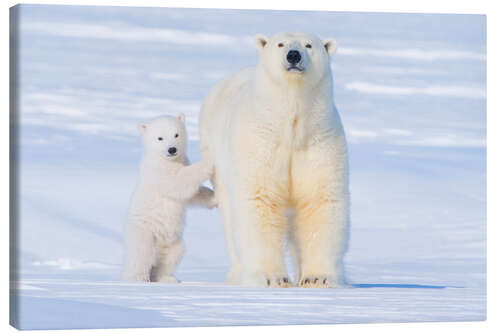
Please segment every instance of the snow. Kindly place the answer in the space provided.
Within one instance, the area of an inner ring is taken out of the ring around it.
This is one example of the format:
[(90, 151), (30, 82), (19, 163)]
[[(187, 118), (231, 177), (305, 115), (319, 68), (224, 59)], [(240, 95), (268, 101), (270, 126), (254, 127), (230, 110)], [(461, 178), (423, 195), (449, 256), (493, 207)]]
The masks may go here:
[(26, 315), (26, 321), (22, 321), (20, 327), (24, 329), (42, 328), (49, 329), (63, 328), (128, 327), (148, 326), (152, 327), (175, 326), (254, 325), (353, 323), (437, 321), (447, 320), (466, 321), (483, 319), (484, 301), (482, 294), (463, 288), (406, 284), (358, 284), (352, 289), (304, 289), (300, 288), (278, 289), (246, 288), (211, 282), (184, 282), (179, 285), (157, 284), (139, 285), (114, 282), (92, 282), (84, 280), (42, 279), (29, 282), (45, 287), (46, 291), (32, 292), (20, 299), (21, 316), (30, 313), (37, 313), (36, 317)]
[[(17, 237), (13, 245), (18, 251), (11, 287), (12, 323), (23, 329), (141, 327), (438, 321), (469, 321), (486, 319), (486, 50), (485, 17), (474, 15), (433, 15), (346, 13), (235, 11), (22, 5), (21, 10), (20, 139)], [(122, 228), (137, 175), (141, 148), (135, 125), (157, 115), (183, 112), (187, 115), (190, 160), (199, 161), (197, 115), (204, 96), (213, 83), (236, 69), (255, 64), (256, 53), (251, 42), (252, 34), (289, 30), (310, 31), (310, 21), (315, 22), (314, 32), (324, 37), (337, 37), (340, 51), (333, 58), (336, 103), (346, 128), (350, 154), (352, 211), (349, 251), (346, 257), (346, 273), (352, 288), (321, 290), (295, 288), (285, 289), (248, 288), (223, 284), (229, 266), (219, 211), (193, 208), (188, 212), (185, 236), (187, 251), (178, 271), (179, 285), (120, 283), (119, 276), (122, 258)]]

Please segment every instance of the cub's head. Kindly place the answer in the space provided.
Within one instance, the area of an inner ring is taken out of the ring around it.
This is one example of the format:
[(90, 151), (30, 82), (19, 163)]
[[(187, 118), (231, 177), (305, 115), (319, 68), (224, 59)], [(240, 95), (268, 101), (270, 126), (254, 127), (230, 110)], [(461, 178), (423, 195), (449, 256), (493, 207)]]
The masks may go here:
[(141, 124), (138, 126), (142, 137), (146, 153), (155, 155), (170, 160), (183, 159), (185, 155), (187, 138), (185, 124), (185, 116), (180, 113), (177, 117), (169, 116), (165, 116), (157, 118), (146, 124)]
[(319, 81), (326, 75), (330, 75), (330, 56), (335, 53), (337, 45), (335, 39), (331, 39), (321, 40), (314, 35), (303, 33), (279, 33), (270, 38), (263, 35), (256, 35), (255, 42), (259, 51), (259, 58), (260, 66), (264, 66), (265, 70), (275, 81), (290, 80), (305, 80), (313, 84)]

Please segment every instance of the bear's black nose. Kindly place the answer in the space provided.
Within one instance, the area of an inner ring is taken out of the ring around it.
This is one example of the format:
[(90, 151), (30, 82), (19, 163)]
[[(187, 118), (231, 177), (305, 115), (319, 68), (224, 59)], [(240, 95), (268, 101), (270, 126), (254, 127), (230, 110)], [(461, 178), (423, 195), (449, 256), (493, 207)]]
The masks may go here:
[(301, 57), (300, 52), (296, 50), (290, 50), (287, 55), (287, 57), (286, 57), (288, 62), (293, 65), (298, 63), (299, 61), (300, 63)]
[(177, 149), (175, 147), (171, 147), (168, 149), (168, 153), (172, 155), (176, 153)]

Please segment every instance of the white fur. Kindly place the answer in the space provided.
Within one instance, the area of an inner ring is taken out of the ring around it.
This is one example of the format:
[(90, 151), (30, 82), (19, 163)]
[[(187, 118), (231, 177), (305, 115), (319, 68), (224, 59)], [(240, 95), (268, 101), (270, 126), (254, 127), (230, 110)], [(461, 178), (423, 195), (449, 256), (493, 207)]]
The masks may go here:
[[(256, 36), (256, 45), (259, 51), (259, 65), (235, 73), (218, 84), (208, 94), (203, 107), (200, 120), (201, 149), (204, 157), (215, 160), (216, 174), (212, 179), (223, 220), (232, 266), (227, 279), (232, 283), (259, 286), (276, 286), (285, 287), (290, 285), (284, 259), (285, 248), (288, 244), (296, 265), (296, 282), (302, 287), (336, 287), (344, 284), (343, 257), (347, 247), (349, 221), (348, 166), (346, 142), (342, 125), (333, 101), (332, 80), (330, 57), (335, 52), (336, 42), (332, 39), (322, 41), (312, 35), (281, 33), (270, 38), (260, 35)], [(302, 73), (288, 71), (286, 56), (290, 49), (299, 50), (303, 58), (299, 64), (304, 69)], [(286, 214), (290, 209), (293, 219)]]
[[(140, 170), (139, 180), (131, 202), (128, 219), (125, 230), (125, 260), (122, 279), (126, 281), (154, 281), (172, 283), (177, 281), (173, 273), (183, 254), (184, 247), (182, 237), (185, 212), (187, 204), (197, 204), (211, 207), (215, 206), (215, 198), (212, 190), (200, 185), (213, 174), (213, 162), (206, 160), (189, 166), (185, 154), (185, 149), (187, 140), (183, 114), (177, 118), (171, 117), (159, 117), (148, 124), (141, 124), (139, 128), (141, 132), (144, 144), (144, 152)], [(169, 154), (168, 149), (174, 147), (178, 150), (175, 155)]]

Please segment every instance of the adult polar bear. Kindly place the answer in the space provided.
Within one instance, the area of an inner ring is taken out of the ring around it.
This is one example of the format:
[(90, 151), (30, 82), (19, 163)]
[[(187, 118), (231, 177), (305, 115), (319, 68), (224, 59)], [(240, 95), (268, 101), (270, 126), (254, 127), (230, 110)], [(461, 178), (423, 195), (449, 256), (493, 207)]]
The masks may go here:
[[(258, 286), (286, 287), (291, 285), (284, 259), (285, 248), (287, 244), (294, 259), (296, 283), (303, 287), (338, 287), (344, 284), (343, 258), (347, 245), (349, 221), (348, 167), (345, 137), (341, 121), (334, 104), (330, 58), (336, 48), (336, 41), (332, 39), (322, 41), (313, 35), (301, 33), (279, 33), (270, 38), (258, 34), (255, 39), (259, 54), (259, 65), (235, 73), (216, 85), (207, 96), (200, 117), (201, 150), (204, 158), (214, 158), (217, 175), (212, 180), (223, 219), (232, 268), (227, 277), (230, 283)], [(291, 207), (294, 212), (293, 217), (288, 214)]]

